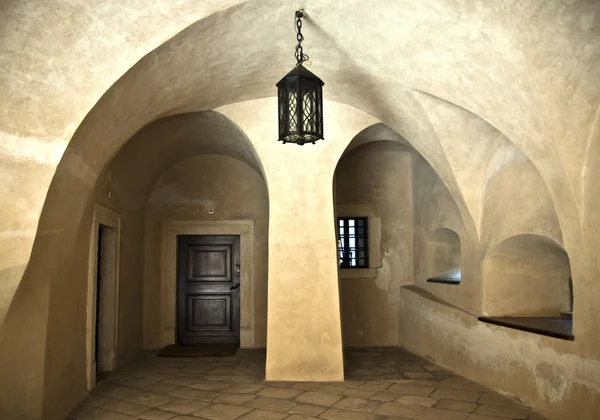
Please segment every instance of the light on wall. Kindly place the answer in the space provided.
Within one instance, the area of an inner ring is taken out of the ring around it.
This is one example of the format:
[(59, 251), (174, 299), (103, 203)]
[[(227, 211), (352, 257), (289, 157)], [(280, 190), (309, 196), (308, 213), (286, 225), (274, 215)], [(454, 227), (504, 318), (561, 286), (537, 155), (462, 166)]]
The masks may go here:
[(279, 141), (301, 145), (308, 143), (314, 144), (317, 140), (323, 139), (323, 98), (322, 93), (323, 81), (304, 67), (303, 63), (310, 58), (303, 53), (301, 42), (305, 39), (301, 32), (304, 10), (295, 11), (296, 22), (297, 42), (295, 55), (297, 62), (295, 68), (286, 75), (277, 83), (278, 95)]

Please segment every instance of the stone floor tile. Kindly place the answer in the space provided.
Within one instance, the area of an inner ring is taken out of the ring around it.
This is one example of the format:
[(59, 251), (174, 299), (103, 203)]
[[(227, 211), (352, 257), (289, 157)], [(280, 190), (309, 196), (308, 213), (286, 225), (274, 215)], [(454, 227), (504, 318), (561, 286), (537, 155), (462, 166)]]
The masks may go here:
[(280, 420), (289, 416), (289, 414), (280, 412), (264, 410), (256, 409), (250, 412), (239, 417), (238, 420)]
[(310, 420), (319, 419), (316, 417), (302, 415), (294, 414), (290, 416), (285, 418), (285, 420)]
[[(427, 418), (443, 419), (469, 416), (469, 420), (494, 420), (528, 416), (527, 420), (546, 420), (516, 402), (398, 348), (370, 348), (366, 349), (346, 349), (344, 353), (346, 381), (340, 382), (278, 382), (264, 381), (265, 350), (240, 350), (234, 357), (182, 358), (160, 358), (149, 352), (99, 384), (88, 399), (69, 416), (73, 420), (122, 420), (135, 418), (129, 414), (141, 410), (134, 415), (143, 420), (163, 420), (215, 419), (244, 416), (252, 418), (260, 414), (281, 418), (285, 413), (273, 411), (272, 400), (295, 405), (285, 411), (289, 418), (350, 419)], [(176, 400), (181, 400), (206, 405), (191, 414), (178, 415), (175, 411), (162, 410), (162, 406)], [(350, 403), (365, 400), (376, 406), (372, 413), (348, 410), (359, 406)], [(261, 398), (266, 407), (251, 407), (252, 402)], [(438, 398), (442, 399), (431, 407), (424, 407)], [(222, 407), (233, 407), (229, 413)], [(503, 407), (516, 410), (504, 412)], [(477, 395), (480, 409), (474, 399)]]
[(297, 405), (286, 411), (292, 414), (297, 414), (307, 416), (317, 416), (321, 413), (326, 410), (326, 407), (322, 406), (307, 404), (297, 404)]
[(394, 384), (394, 380), (377, 380), (373, 381), (367, 381), (359, 386), (358, 385), (358, 389), (378, 391), (383, 391), (387, 389)]
[(134, 396), (139, 395), (140, 391), (133, 388), (116, 385), (111, 385), (106, 386), (102, 387), (94, 391), (94, 394), (100, 394), (107, 397), (118, 399), (125, 399)]
[(369, 399), (382, 402), (390, 402), (394, 401), (402, 395), (400, 394), (385, 391), (383, 392), (378, 392), (369, 397)]
[(409, 404), (418, 405), (426, 407), (430, 407), (437, 403), (438, 399), (413, 395), (403, 395), (394, 401), (400, 404)]
[(196, 380), (187, 385), (191, 388), (194, 388), (199, 390), (210, 391), (214, 391), (222, 389), (230, 385), (227, 383), (212, 381), (208, 380), (198, 381)]
[(348, 388), (356, 388), (365, 383), (365, 381), (357, 380), (346, 380), (340, 384)]
[(381, 414), (389, 416), (398, 416), (403, 417), (412, 418), (425, 409), (424, 407), (416, 405), (399, 404), (392, 402), (386, 402), (373, 411), (375, 413)]
[(394, 382), (399, 385), (417, 386), (428, 387), (432, 387), (434, 388), (439, 386), (440, 382), (435, 380), (429, 379), (398, 379), (400, 380), (395, 380)]
[(149, 420), (168, 420), (178, 415), (176, 413), (165, 411), (158, 409), (150, 409), (150, 410), (137, 414), (138, 419)]
[(186, 387), (180, 387), (180, 388), (170, 392), (168, 394), (178, 398), (197, 399), (203, 401), (211, 401), (215, 398), (215, 394), (210, 392), (192, 388)]
[(181, 388), (181, 387), (177, 385), (164, 383), (160, 382), (154, 382), (144, 387), (143, 390), (144, 390), (155, 393), (167, 393), (175, 390)]
[(371, 412), (381, 404), (381, 402), (360, 398), (350, 397), (346, 397), (332, 405), (334, 407), (347, 410), (367, 412)]
[[(387, 416), (371, 413), (360, 412), (354, 411), (349, 411), (336, 408), (330, 408), (317, 417), (321, 419), (332, 420), (381, 420), (389, 418)], [(394, 420), (403, 420), (397, 417), (394, 417)]]
[(286, 411), (298, 404), (293, 401), (281, 399), (264, 397), (258, 397), (244, 404), (245, 406), (260, 409), (278, 411)]
[(135, 415), (144, 411), (148, 410), (148, 407), (134, 403), (119, 400), (108, 397), (100, 396), (93, 396), (85, 401), (84, 404), (121, 413), (131, 415)]
[(208, 374), (204, 374), (201, 376), (204, 380), (220, 382), (225, 382), (228, 378), (232, 377), (230, 375), (226, 375)]
[(474, 412), (476, 414), (482, 414), (503, 417), (507, 417), (513, 419), (526, 419), (529, 415), (529, 411), (520, 408), (508, 407), (504, 406), (484, 405), (479, 405)]
[(286, 388), (281, 388), (273, 387), (271, 388), (265, 388), (259, 391), (258, 391), (256, 395), (264, 397), (276, 398), (283, 399), (287, 399), (295, 397), (303, 393), (304, 391), (296, 389)]
[(129, 396), (125, 398), (128, 401), (143, 405), (149, 407), (154, 408), (174, 400), (178, 398), (177, 397), (161, 394), (142, 392), (137, 393), (137, 394)]
[(404, 375), (409, 378), (414, 379), (429, 379), (434, 378), (434, 375), (429, 372), (405, 372)]
[(192, 384), (198, 380), (192, 377), (172, 376), (169, 377), (164, 379), (161, 382), (174, 385), (183, 386), (187, 386)]
[(70, 416), (76, 419), (89, 420), (135, 420), (136, 417), (124, 414), (102, 409), (97, 407), (89, 406), (79, 406)]
[(467, 418), (467, 420), (509, 420), (508, 418), (489, 415), (478, 414), (472, 413)]
[(223, 380), (223, 382), (228, 382), (232, 383), (245, 384), (258, 383), (262, 382), (262, 380), (259, 376), (255, 375), (233, 375), (235, 376), (230, 376)]
[(214, 420), (231, 420), (236, 419), (242, 415), (247, 413), (251, 411), (251, 408), (244, 407), (226, 404), (212, 404), (199, 410), (194, 412), (194, 416), (200, 417), (205, 419)]
[(298, 382), (300, 383), (295, 383), (291, 385), (291, 388), (306, 391), (314, 391), (323, 385), (322, 383), (314, 382)]
[(350, 397), (364, 398), (369, 399), (369, 398), (377, 400), (376, 398), (370, 398), (379, 392), (370, 390), (365, 390), (354, 388), (348, 388), (341, 394)]
[(256, 396), (251, 394), (238, 394), (220, 393), (214, 398), (213, 402), (217, 403), (221, 403), (237, 405), (242, 405), (247, 402), (256, 398)]
[(430, 396), (433, 398), (444, 399), (448, 399), (469, 402), (477, 402), (481, 395), (481, 393), (472, 391), (465, 390), (451, 389), (437, 388)]
[(343, 392), (347, 390), (347, 388), (346, 387), (339, 385), (335, 385), (327, 384), (319, 387), (316, 391), (318, 392), (336, 394), (342, 394)]
[(434, 392), (435, 388), (431, 387), (427, 387), (410, 385), (403, 385), (395, 384), (390, 386), (386, 391), (401, 394), (414, 395), (428, 397)]
[(157, 382), (143, 378), (128, 378), (119, 383), (123, 384), (122, 385), (134, 388), (143, 388), (149, 385), (154, 384)]
[(307, 392), (302, 394), (295, 398), (295, 401), (308, 404), (325, 406), (329, 406), (342, 399), (341, 395), (323, 393), (315, 392)]
[(469, 412), (467, 413), (473, 412), (477, 407), (477, 403), (462, 402), (464, 401), (449, 400), (441, 399), (435, 406), (435, 408), (439, 408), (458, 411)]
[(200, 409), (209, 405), (209, 403), (201, 401), (197, 401), (188, 399), (178, 399), (165, 404), (160, 406), (160, 410), (169, 411), (179, 414), (190, 414)]
[(484, 394), (480, 397), (479, 402), (480, 404), (495, 405), (506, 406), (510, 407), (521, 408), (522, 406), (516, 401), (509, 398), (496, 393), (489, 392)]
[(456, 377), (448, 379), (439, 382), (437, 387), (442, 388), (456, 389), (480, 392), (489, 392), (489, 390), (483, 386), (474, 382), (461, 377)]
[(434, 408), (427, 408), (415, 416), (416, 419), (421, 420), (465, 420), (469, 414), (464, 412), (449, 410)]
[(221, 392), (231, 393), (248, 394), (253, 394), (266, 387), (266, 385), (262, 384), (231, 384), (221, 389)]
[(207, 372), (212, 375), (229, 375), (235, 373), (235, 368), (233, 367), (220, 367), (212, 369)]
[(295, 382), (287, 381), (265, 381), (267, 380), (263, 381), (263, 385), (266, 387), (280, 387), (287, 388), (291, 387), (294, 383)]

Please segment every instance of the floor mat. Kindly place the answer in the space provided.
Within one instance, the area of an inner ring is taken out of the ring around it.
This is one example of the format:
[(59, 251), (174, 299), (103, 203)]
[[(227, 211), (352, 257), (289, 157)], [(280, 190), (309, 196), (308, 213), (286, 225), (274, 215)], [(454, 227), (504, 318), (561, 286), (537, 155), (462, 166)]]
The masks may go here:
[(185, 346), (173, 344), (167, 346), (159, 352), (158, 356), (163, 357), (203, 357), (226, 356), (233, 356), (237, 352), (238, 346), (233, 344), (217, 345), (205, 345)]

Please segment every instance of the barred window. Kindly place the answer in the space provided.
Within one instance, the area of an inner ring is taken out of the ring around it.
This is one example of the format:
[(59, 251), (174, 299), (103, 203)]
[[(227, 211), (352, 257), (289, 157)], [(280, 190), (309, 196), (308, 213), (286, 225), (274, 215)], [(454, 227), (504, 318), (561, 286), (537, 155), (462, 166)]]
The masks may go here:
[(368, 218), (364, 217), (351, 217), (347, 218), (337, 218), (338, 230), (338, 250), (339, 264), (340, 268), (369, 268), (368, 237)]

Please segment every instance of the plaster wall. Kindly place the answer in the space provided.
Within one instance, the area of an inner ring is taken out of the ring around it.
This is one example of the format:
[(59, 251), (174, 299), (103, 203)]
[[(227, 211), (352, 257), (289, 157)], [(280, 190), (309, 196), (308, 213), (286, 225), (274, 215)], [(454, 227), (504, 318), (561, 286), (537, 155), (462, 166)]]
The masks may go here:
[[(430, 292), (444, 300), (471, 313), (479, 313), (481, 305), (480, 260), (477, 253), (478, 245), (478, 240), (467, 233), (455, 202), (437, 174), (421, 156), (414, 154), (412, 175), (413, 185), (413, 202), (414, 284), (419, 287)], [(430, 240), (439, 228), (450, 230), (455, 233), (459, 238), (461, 250), (461, 284), (453, 285), (426, 282), (431, 273), (430, 268), (436, 255), (429, 255), (437, 250), (436, 246), (431, 244)]]
[(518, 234), (532, 234), (544, 236), (559, 244), (563, 244), (563, 236), (554, 205), (549, 194), (548, 189), (539, 172), (525, 155), (505, 138), (497, 140), (496, 146), (490, 154), (486, 169), (482, 208), (482, 226), (481, 241), (484, 248), (488, 250), (509, 237)]
[[(331, 176), (346, 141), (357, 131), (380, 119), (410, 141), (435, 170), (455, 202), (469, 237), (459, 232), (465, 258), (481, 260), (483, 252), (474, 250), (477, 190), (472, 184), (485, 185), (480, 178), (480, 160), (460, 159), (440, 140), (444, 118), (434, 119), (414, 91), (425, 91), (467, 110), (500, 131), (529, 158), (546, 186), (562, 232), (562, 244), (569, 254), (575, 285), (575, 344), (556, 350), (580, 361), (561, 367), (579, 377), (581, 364), (592, 366), (600, 357), (598, 297), (599, 262), (598, 135), (600, 3), (594, 0), (528, 2), (376, 1), (367, 8), (358, 0), (327, 2), (313, 0), (306, 3), (315, 72), (326, 81), (327, 97), (345, 104), (353, 117), (332, 113), (329, 121), (349, 127), (326, 135), (337, 140), (336, 148), (329, 143), (289, 155), (269, 150), (277, 125), (258, 103), (232, 106), (239, 121), (257, 145), (279, 187), (269, 193), (283, 201), (274, 205), (276, 223), (269, 226), (274, 261), (270, 261), (270, 311), (275, 320), (272, 332), (283, 340), (271, 348), (280, 355), (292, 354), (294, 334), (322, 318), (332, 320), (301, 338), (298, 353), (317, 346), (317, 357), (325, 355), (323, 364), (293, 355), (290, 360), (270, 359), (269, 368), (280, 378), (301, 364), (309, 371), (340, 371), (340, 352), (336, 342), (336, 275), (333, 251), (331, 188), (308, 187), (289, 193), (310, 166), (309, 185)], [(272, 95), (273, 81), (289, 70), (291, 55), (288, 42), (290, 12), (298, 6), (290, 1), (251, 1), (218, 13), (235, 2), (136, 1), (124, 7), (121, 2), (109, 1), (80, 5), (68, 0), (49, 1), (4, 1), (0, 15), (0, 56), (4, 64), (0, 84), (7, 100), (0, 112), (0, 151), (2, 202), (0, 208), (0, 369), (8, 381), (0, 381), (0, 413), (33, 420), (41, 418), (50, 296), (77, 244), (76, 238), (97, 178), (121, 146), (140, 128), (159, 117), (187, 110), (212, 109), (223, 105)], [(510, 383), (548, 416), (558, 419), (590, 415), (599, 375), (583, 374), (570, 393), (581, 395), (544, 404), (534, 390)], [(316, 196), (313, 219), (298, 217), (302, 224), (313, 223), (323, 235), (305, 254), (287, 253), (283, 248), (297, 249), (310, 238), (300, 236), (297, 244), (290, 241), (284, 218), (310, 197)], [(282, 261), (311, 260), (329, 261), (282, 280), (287, 272)], [(284, 298), (294, 284), (303, 302), (325, 308), (318, 318), (307, 316), (304, 307)], [(459, 303), (463, 298), (439, 284), (433, 290)], [(424, 233), (415, 228), (415, 255), (422, 255)], [(544, 360), (544, 351), (527, 353), (534, 360)], [(493, 369), (511, 375), (510, 363)], [(453, 370), (466, 369), (457, 356)], [(480, 297), (470, 306), (481, 311)], [(482, 341), (471, 344), (484, 354)], [(471, 301), (472, 291), (467, 287), (464, 300)], [(333, 164), (320, 154), (333, 154)], [(376, 117), (366, 117), (353, 106)], [(512, 356), (514, 348), (501, 347)], [(470, 137), (478, 140), (481, 130)]]
[(371, 270), (339, 269), (344, 346), (353, 347), (376, 346), (395, 346), (398, 342), (398, 295), (400, 286), (412, 282), (412, 219), (411, 150), (397, 142), (377, 141), (353, 149), (342, 157), (336, 169), (335, 180), (336, 216), (368, 216), (380, 218), (380, 226), (369, 225), (369, 235), (377, 235), (377, 253), (379, 257), (370, 261)]
[[(165, 171), (156, 182), (150, 194), (146, 211), (146, 245), (144, 287), (144, 348), (157, 348), (166, 344), (162, 335), (162, 294), (175, 292), (161, 289), (161, 274), (164, 269), (162, 252), (163, 230), (164, 223), (170, 221), (210, 221), (233, 220), (254, 220), (254, 238), (255, 250), (253, 296), (249, 309), (254, 319), (254, 347), (266, 347), (267, 287), (267, 270), (268, 194), (265, 182), (259, 173), (248, 165), (236, 159), (220, 155), (202, 155), (191, 157), (180, 162)], [(209, 214), (209, 208), (215, 212)], [(241, 269), (248, 270), (249, 266)]]
[(595, 420), (600, 409), (600, 362), (578, 356), (578, 341), (567, 341), (478, 322), (476, 317), (459, 309), (440, 302), (423, 292), (402, 288), (400, 295), (400, 346), (421, 355), (474, 381), (515, 399), (554, 420), (574, 419)]
[[(43, 404), (41, 418), (65, 418), (70, 408), (87, 394), (86, 336), (86, 314), (88, 264), (93, 212), (96, 203), (114, 211), (121, 216), (118, 306), (116, 310), (118, 327), (116, 369), (131, 361), (142, 347), (143, 246), (144, 230), (143, 218), (145, 202), (136, 198), (139, 194), (129, 175), (129, 162), (117, 158), (100, 178), (88, 203), (79, 225), (73, 250), (65, 259), (51, 285), (45, 355), (46, 368), (43, 375)], [(15, 412), (21, 412), (22, 407), (14, 407)]]
[(483, 277), (484, 281), (484, 302), (483, 311), (485, 315), (498, 316), (560, 316), (560, 311), (570, 311), (570, 297), (568, 281), (571, 271), (568, 255), (559, 245), (544, 237), (532, 235), (518, 235), (504, 241), (488, 253), (484, 265)]

